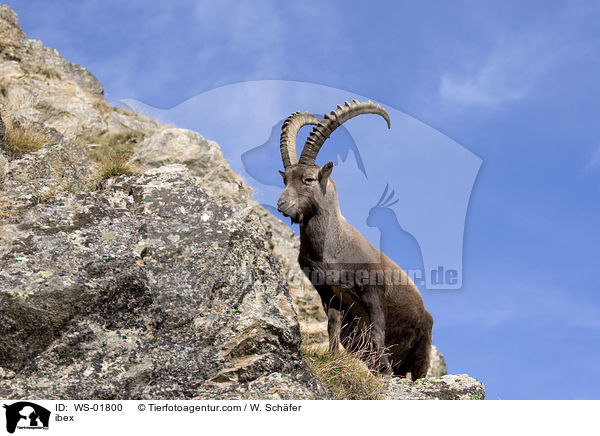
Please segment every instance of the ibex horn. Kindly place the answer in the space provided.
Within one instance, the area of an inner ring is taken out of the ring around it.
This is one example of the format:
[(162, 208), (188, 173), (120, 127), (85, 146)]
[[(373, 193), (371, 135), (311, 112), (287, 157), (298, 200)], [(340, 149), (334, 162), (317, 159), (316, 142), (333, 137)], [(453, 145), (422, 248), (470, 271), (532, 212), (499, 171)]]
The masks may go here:
[(322, 120), (314, 127), (305, 144), (299, 159), (299, 164), (310, 165), (314, 165), (317, 154), (325, 141), (335, 129), (348, 120), (360, 114), (377, 114), (383, 117), (386, 121), (389, 129), (391, 126), (390, 118), (386, 110), (379, 105), (370, 101), (364, 102), (359, 102), (354, 99), (352, 103), (345, 102), (344, 106), (338, 105), (337, 109), (325, 115), (324, 119)]
[(283, 163), (286, 169), (291, 165), (298, 163), (298, 157), (296, 149), (296, 138), (299, 131), (303, 126), (308, 124), (315, 125), (319, 124), (320, 120), (313, 115), (306, 113), (295, 112), (288, 117), (283, 124), (280, 140), (280, 146)]

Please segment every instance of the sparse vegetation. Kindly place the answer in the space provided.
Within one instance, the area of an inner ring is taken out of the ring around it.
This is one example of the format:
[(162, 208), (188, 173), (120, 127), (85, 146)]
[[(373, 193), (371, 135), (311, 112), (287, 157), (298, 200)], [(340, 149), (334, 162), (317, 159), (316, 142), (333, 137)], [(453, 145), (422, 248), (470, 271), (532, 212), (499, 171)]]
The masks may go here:
[(14, 156), (20, 156), (26, 153), (29, 153), (37, 151), (45, 145), (46, 139), (41, 135), (28, 128), (20, 126), (15, 126), (10, 123), (7, 123), (6, 128), (6, 140), (5, 151)]
[(128, 158), (122, 155), (114, 155), (108, 154), (100, 164), (100, 169), (99, 173), (101, 179), (105, 179), (118, 176), (132, 172), (132, 168), (128, 163)]
[(114, 110), (117, 112), (127, 116), (131, 116), (136, 117), (142, 119), (146, 119), (150, 119), (141, 113), (136, 112), (128, 108), (122, 107), (114, 107)]
[(93, 101), (92, 105), (94, 108), (96, 110), (103, 116), (107, 115), (113, 109), (107, 101), (103, 99), (98, 99)]
[(334, 393), (337, 399), (380, 399), (385, 390), (385, 386), (382, 377), (371, 372), (363, 361), (357, 356), (343, 349), (333, 353), (329, 352), (326, 344), (302, 346), (302, 352), (304, 361), (313, 374)]
[(42, 100), (35, 103), (35, 108), (39, 110), (45, 114), (50, 118), (57, 118), (63, 116), (68, 116), (69, 114), (68, 112), (53, 105), (48, 101)]
[[(31, 93), (24, 89), (12, 87), (8, 90), (7, 94), (6, 99), (3, 103), (4, 108), (3, 113), (13, 114), (17, 112), (22, 109), (29, 108), (34, 108), (37, 100), (35, 96)], [(3, 86), (8, 89), (8, 82), (3, 80)]]
[(57, 71), (47, 68), (43, 66), (39, 66), (36, 72), (37, 73), (49, 79), (55, 78), (60, 80), (61, 79), (61, 75)]
[(104, 135), (87, 138), (88, 148), (88, 154), (92, 160), (96, 161), (99, 165), (99, 175), (100, 179), (104, 179), (121, 175), (132, 172), (133, 168), (127, 163), (132, 155), (136, 145), (143, 139), (143, 135), (138, 132), (123, 133), (110, 135)]

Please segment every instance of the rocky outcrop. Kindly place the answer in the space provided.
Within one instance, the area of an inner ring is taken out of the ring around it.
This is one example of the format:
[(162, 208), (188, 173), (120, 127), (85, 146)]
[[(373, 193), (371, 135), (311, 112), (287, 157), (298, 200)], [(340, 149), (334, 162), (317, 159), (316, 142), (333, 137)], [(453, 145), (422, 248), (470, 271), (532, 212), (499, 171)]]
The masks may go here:
[(441, 400), (483, 400), (485, 397), (484, 387), (482, 383), (466, 375), (446, 375), (439, 377), (425, 378), (412, 382), (405, 379), (392, 378), (387, 380), (386, 384), (387, 390), (384, 397), (391, 400), (406, 399)]
[(2, 119), (1, 112), (0, 114), (0, 184), (3, 181), (8, 167), (8, 159), (4, 155), (2, 151), (6, 145), (6, 130), (5, 125)]
[[(297, 264), (298, 241), (291, 230), (259, 205), (241, 178), (230, 169), (218, 145), (195, 132), (162, 125), (134, 113), (109, 106), (104, 98), (101, 84), (84, 68), (62, 59), (58, 52), (26, 37), (9, 7), (0, 5), (0, 119), (0, 171), (0, 398), (161, 398), (332, 399), (332, 393), (306, 369), (299, 345), (326, 341), (326, 324), (319, 297)], [(480, 398), (483, 391), (466, 387), (479, 383), (465, 376), (447, 376), (443, 357), (435, 349), (429, 379), (416, 382), (389, 380), (387, 398)], [(92, 158), (99, 147), (129, 149), (131, 172), (99, 181), (99, 163)], [(40, 149), (19, 153), (7, 149), (6, 129), (41, 137)]]
[(8, 6), (0, 5), (0, 96), (3, 101), (4, 110), (10, 112), (10, 116), (25, 126), (42, 124), (47, 128), (53, 128), (69, 139), (76, 139), (81, 143), (107, 133), (117, 134), (124, 132), (150, 132), (158, 130), (158, 124), (151, 120), (110, 107), (103, 96), (103, 87), (93, 75), (83, 67), (64, 60), (56, 50), (46, 47), (39, 40), (30, 40), (21, 29), (16, 15)]
[(226, 204), (234, 208), (241, 207), (252, 207), (258, 209), (262, 209), (252, 196), (251, 191), (244, 183), (240, 177), (231, 170), (220, 149), (216, 142), (207, 140), (198, 133), (178, 128), (165, 128), (146, 138), (138, 147), (130, 161), (137, 169), (144, 170), (170, 164), (181, 164), (186, 166), (207, 192), (221, 204)]
[(0, 383), (0, 396), (12, 398), (224, 398), (256, 397), (267, 398), (328, 398), (329, 392), (302, 366), (299, 327), (277, 259), (266, 249), (258, 216), (250, 208), (236, 212), (213, 202), (183, 166), (174, 165), (107, 181), (99, 190), (78, 196), (63, 194), (37, 207), (16, 226), (5, 226), (10, 234), (0, 247), (3, 266), (1, 274), (0, 366), (18, 373), (9, 383)]
[(0, 39), (4, 64), (14, 62), (16, 66), (24, 71), (35, 73), (46, 76), (55, 76), (59, 75), (63, 78), (78, 84), (80, 88), (96, 96), (103, 96), (103, 86), (82, 66), (65, 61), (56, 50), (46, 47), (38, 40), (30, 40), (21, 29), (17, 16), (8, 6), (0, 5), (0, 18), (1, 22)]
[(432, 345), (429, 368), (428, 370), (427, 377), (439, 377), (447, 375), (447, 368), (444, 357), (440, 351), (433, 345)]
[(5, 125), (0, 115), (0, 148), (4, 149), (6, 142), (6, 130)]
[[(13, 216), (27, 212), (28, 208), (53, 197), (62, 191), (78, 192), (87, 190), (89, 181), (95, 176), (93, 164), (82, 148), (72, 141), (64, 138), (59, 142), (50, 143), (35, 153), (27, 153), (17, 160), (0, 154), (0, 191), (5, 201), (5, 208), (10, 208)], [(54, 131), (58, 136), (63, 137), (58, 132)]]

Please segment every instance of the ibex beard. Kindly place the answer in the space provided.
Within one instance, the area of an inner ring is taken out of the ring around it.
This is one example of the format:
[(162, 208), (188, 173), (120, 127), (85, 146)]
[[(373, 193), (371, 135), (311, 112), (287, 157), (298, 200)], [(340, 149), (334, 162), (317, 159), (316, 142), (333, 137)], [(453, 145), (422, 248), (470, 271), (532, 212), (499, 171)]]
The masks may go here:
[[(402, 269), (370, 243), (341, 216), (335, 183), (331, 177), (334, 162), (329, 162), (321, 167), (315, 165), (316, 156), (324, 142), (335, 129), (347, 120), (361, 114), (379, 114), (390, 124), (389, 115), (382, 107), (374, 103), (353, 101), (337, 108), (321, 120), (310, 114), (297, 112), (289, 116), (283, 124), (280, 145), (285, 172), (280, 172), (284, 180), (285, 188), (278, 201), (278, 210), (300, 226), (300, 240), (299, 263), (317, 290), (328, 318), (329, 350), (334, 353), (341, 344), (349, 350), (358, 353), (374, 371), (405, 377), (409, 372), (413, 380), (426, 376), (430, 358), (433, 318), (425, 308), (418, 288)], [(296, 136), (301, 127), (308, 124), (315, 125), (298, 159), (296, 151)], [(371, 280), (373, 271), (388, 271), (401, 280)]]

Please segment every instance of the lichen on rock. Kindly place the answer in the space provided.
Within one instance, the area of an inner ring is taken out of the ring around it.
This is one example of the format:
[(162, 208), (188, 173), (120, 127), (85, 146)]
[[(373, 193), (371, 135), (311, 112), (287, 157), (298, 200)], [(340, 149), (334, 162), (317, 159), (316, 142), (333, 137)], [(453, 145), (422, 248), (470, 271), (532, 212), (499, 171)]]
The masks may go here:
[[(11, 247), (3, 246), (0, 303), (3, 309), (0, 319), (0, 366), (18, 373), (9, 383), (0, 383), (0, 396), (13, 398), (40, 397), (55, 398), (194, 398), (204, 391), (208, 397), (239, 397), (250, 390), (247, 385), (274, 373), (285, 382), (286, 390), (266, 388), (265, 398), (328, 398), (328, 391), (302, 366), (299, 327), (277, 259), (264, 247), (257, 216), (251, 210), (237, 213), (212, 201), (182, 165), (171, 165), (107, 181), (99, 190), (80, 195), (64, 194), (35, 208), (10, 237)], [(135, 250), (142, 243), (145, 249)]]

